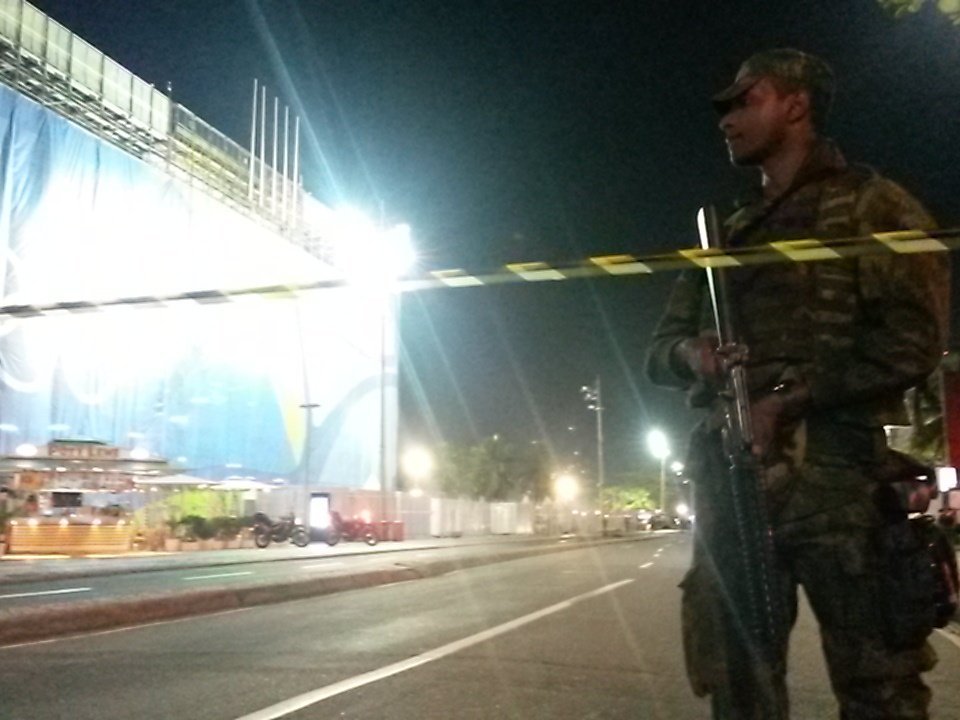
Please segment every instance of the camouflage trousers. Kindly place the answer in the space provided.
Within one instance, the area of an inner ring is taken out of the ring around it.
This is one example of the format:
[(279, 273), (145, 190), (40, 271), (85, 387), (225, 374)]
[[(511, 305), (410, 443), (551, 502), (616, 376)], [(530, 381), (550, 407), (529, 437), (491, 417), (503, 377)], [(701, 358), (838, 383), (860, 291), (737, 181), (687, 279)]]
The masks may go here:
[[(769, 467), (767, 486), (768, 508), (776, 546), (775, 588), (788, 611), (772, 682), (783, 719), (789, 717), (785, 679), (788, 636), (797, 614), (798, 587), (802, 587), (819, 624), (823, 649), (832, 686), (839, 704), (841, 720), (926, 720), (931, 693), (920, 677), (937, 663), (933, 648), (924, 640), (907, 647), (893, 647), (885, 634), (886, 621), (878, 599), (891, 589), (881, 581), (884, 564), (876, 543), (877, 528), (884, 522), (872, 498), (869, 468), (855, 458), (809, 457), (797, 467)], [(725, 620), (723, 580), (717, 576), (711, 553), (734, 531), (730, 518), (716, 511), (724, 505), (717, 501), (715, 478), (724, 476), (726, 466), (717, 443), (707, 441), (692, 458), (697, 523), (693, 564), (682, 583), (684, 647), (691, 684), (697, 696), (712, 695), (716, 720), (764, 720), (759, 707), (731, 707), (724, 697), (745, 679), (731, 676), (724, 653)]]

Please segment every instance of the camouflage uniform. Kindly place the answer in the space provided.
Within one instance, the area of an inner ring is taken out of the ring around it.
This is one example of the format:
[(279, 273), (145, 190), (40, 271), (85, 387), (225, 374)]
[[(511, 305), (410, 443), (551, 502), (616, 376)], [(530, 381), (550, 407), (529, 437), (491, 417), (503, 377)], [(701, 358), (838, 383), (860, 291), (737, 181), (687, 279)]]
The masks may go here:
[[(885, 634), (886, 622), (878, 599), (895, 591), (885, 579), (874, 537), (883, 520), (871, 496), (887, 455), (883, 425), (906, 424), (902, 394), (934, 371), (945, 345), (948, 313), (948, 259), (945, 253), (898, 255), (892, 253), (820, 262), (738, 268), (728, 274), (742, 336), (750, 351), (748, 372), (753, 400), (787, 379), (802, 379), (811, 390), (811, 406), (802, 418), (779, 430), (772, 455), (765, 461), (764, 479), (778, 562), (776, 584), (794, 623), (799, 585), (803, 586), (819, 623), (831, 681), (845, 719), (926, 719), (930, 694), (919, 675), (935, 665), (936, 655), (924, 638), (895, 643)], [(820, 141), (788, 191), (774, 202), (756, 201), (741, 208), (724, 223), (729, 245), (754, 245), (778, 239), (851, 236), (910, 228), (932, 229), (935, 224), (918, 202), (900, 187), (865, 167), (849, 166), (832, 143)], [(694, 482), (698, 523), (693, 565), (683, 583), (685, 646), (692, 685), (697, 695), (722, 695), (730, 683), (719, 648), (719, 591), (709, 552), (731, 529), (728, 509), (719, 506), (713, 478), (726, 473), (717, 412), (711, 412), (693, 434), (687, 468)], [(656, 384), (686, 389), (691, 405), (711, 408), (713, 392), (673, 359), (676, 343), (712, 328), (704, 272), (688, 270), (679, 277), (654, 336), (647, 364), (647, 373)], [(787, 628), (776, 687), (786, 712), (785, 665)], [(739, 708), (735, 718), (759, 718), (756, 708)]]

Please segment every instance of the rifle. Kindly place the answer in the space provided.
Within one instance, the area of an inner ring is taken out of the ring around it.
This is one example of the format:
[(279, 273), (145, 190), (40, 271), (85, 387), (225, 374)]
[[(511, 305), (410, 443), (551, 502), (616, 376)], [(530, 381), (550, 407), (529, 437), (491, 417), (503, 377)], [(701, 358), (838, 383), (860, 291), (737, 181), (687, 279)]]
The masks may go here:
[[(734, 526), (707, 540), (722, 593), (723, 639), (727, 669), (726, 688), (713, 694), (714, 719), (754, 717), (776, 720), (784, 717), (775, 682), (788, 623), (786, 611), (775, 587), (775, 561), (772, 533), (767, 516), (760, 463), (752, 452), (753, 434), (746, 370), (748, 350), (739, 336), (725, 269), (707, 267), (707, 280), (725, 379), (719, 395), (724, 414), (723, 447), (728, 467), (727, 477), (718, 480), (716, 494), (723, 517), (733, 517)], [(698, 226), (702, 249), (707, 251), (723, 247), (715, 208), (707, 206), (698, 212)]]

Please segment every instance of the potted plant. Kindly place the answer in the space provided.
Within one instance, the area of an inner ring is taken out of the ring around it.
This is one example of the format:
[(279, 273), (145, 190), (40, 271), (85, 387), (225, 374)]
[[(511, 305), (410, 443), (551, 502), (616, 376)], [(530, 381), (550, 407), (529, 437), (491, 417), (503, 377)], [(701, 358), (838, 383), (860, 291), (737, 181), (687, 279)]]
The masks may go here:
[(234, 549), (240, 547), (240, 538), (241, 524), (238, 518), (231, 516), (219, 516), (212, 519), (210, 522), (213, 529), (215, 538), (221, 542), (221, 547), (225, 549), (230, 548)]
[(206, 549), (201, 546), (201, 539), (207, 535), (208, 523), (206, 519), (200, 516), (194, 515), (186, 515), (180, 519), (179, 523), (180, 527), (181, 547), (182, 550), (189, 550)]

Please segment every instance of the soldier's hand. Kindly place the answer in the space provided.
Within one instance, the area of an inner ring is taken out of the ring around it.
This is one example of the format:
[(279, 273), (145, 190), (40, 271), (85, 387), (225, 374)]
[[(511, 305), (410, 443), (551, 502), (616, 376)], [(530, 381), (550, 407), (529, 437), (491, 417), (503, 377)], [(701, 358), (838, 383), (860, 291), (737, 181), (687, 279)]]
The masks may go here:
[(762, 459), (767, 457), (775, 442), (779, 429), (802, 416), (806, 411), (810, 402), (810, 393), (807, 385), (799, 381), (793, 381), (788, 384), (781, 385), (751, 404), (751, 420), (753, 435), (752, 452), (758, 457)]
[(723, 372), (722, 362), (716, 351), (718, 346), (718, 340), (715, 334), (708, 334), (685, 339), (675, 345), (673, 351), (673, 359), (696, 379), (702, 379), (712, 384), (719, 382)]

